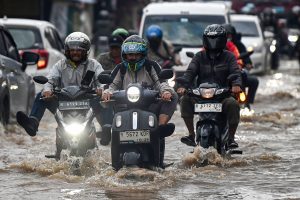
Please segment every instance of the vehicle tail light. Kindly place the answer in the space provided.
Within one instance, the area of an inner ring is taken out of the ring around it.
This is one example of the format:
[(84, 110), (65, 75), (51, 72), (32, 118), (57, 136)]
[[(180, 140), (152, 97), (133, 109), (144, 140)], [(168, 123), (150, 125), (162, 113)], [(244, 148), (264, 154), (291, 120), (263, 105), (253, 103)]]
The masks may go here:
[[(39, 60), (37, 64), (37, 69), (40, 70), (38, 69), (43, 69), (47, 67), (49, 56), (49, 52), (43, 49), (33, 49), (29, 50), (29, 51), (39, 54), (40, 58), (39, 56)], [(24, 51), (22, 50), (20, 50), (19, 53), (22, 58), (22, 55)]]

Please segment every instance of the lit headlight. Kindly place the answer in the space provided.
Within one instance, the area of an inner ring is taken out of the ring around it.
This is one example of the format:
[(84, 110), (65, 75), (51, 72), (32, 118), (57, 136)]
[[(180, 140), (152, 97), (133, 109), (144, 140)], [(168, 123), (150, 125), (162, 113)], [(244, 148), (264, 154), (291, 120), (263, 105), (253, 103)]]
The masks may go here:
[(212, 98), (214, 95), (216, 89), (214, 88), (200, 88), (200, 93), (203, 98)]
[(64, 128), (67, 133), (71, 135), (76, 136), (83, 132), (85, 128), (86, 124), (86, 123), (81, 124), (77, 123), (73, 123), (69, 124), (63, 124)]
[(175, 85), (175, 73), (171, 79), (167, 79), (169, 80), (167, 81), (169, 86), (172, 87), (176, 86)]
[(289, 35), (288, 38), (289, 41), (292, 42), (296, 42), (298, 40), (298, 36), (296, 35)]
[(127, 93), (127, 97), (129, 101), (134, 103), (138, 101), (140, 97), (140, 89), (137, 87), (133, 86), (129, 88), (128, 87)]

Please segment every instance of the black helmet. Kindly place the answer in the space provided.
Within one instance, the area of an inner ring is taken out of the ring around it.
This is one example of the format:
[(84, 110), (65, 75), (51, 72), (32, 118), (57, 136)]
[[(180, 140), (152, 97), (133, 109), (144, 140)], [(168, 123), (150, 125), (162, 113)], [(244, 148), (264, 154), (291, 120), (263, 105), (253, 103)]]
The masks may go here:
[(232, 34), (230, 35), (235, 36), (237, 32), (236, 31), (235, 27), (230, 24), (225, 24), (221, 25), (225, 28), (227, 34)]
[(203, 34), (203, 45), (206, 50), (209, 51), (217, 53), (217, 52), (219, 53), (225, 49), (227, 41), (227, 37), (225, 28), (222, 26), (217, 24), (213, 24), (206, 27)]

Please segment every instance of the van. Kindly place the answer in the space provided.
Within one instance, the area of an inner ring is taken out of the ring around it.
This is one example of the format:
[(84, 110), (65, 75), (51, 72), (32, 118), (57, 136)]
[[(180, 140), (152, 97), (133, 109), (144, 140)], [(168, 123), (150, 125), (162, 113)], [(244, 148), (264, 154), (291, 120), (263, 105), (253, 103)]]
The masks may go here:
[(179, 52), (183, 66), (173, 66), (177, 77), (183, 74), (186, 70), (191, 58), (186, 56), (186, 52), (191, 52), (195, 53), (199, 51), (203, 45), (202, 39), (202, 35), (206, 27), (211, 24), (220, 24), (229, 23), (229, 17), (230, 11), (226, 4), (221, 2), (160, 2), (156, 3), (150, 3), (143, 9), (143, 13), (140, 25), (139, 35), (144, 38), (146, 38), (146, 31), (149, 26), (153, 24), (159, 25), (163, 31), (163, 38), (171, 42), (175, 48), (181, 48), (183, 49)]

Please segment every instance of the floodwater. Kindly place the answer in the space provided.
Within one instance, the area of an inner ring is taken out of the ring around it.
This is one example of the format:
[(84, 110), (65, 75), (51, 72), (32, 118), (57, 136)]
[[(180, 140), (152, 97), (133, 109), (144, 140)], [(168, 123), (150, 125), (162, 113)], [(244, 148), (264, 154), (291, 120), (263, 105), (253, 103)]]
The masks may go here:
[[(243, 151), (243, 155), (235, 155), (230, 158), (221, 158), (214, 149), (203, 150), (197, 147), (192, 154), (193, 148), (180, 143), (180, 138), (187, 132), (177, 110), (172, 120), (176, 125), (176, 132), (167, 139), (165, 160), (175, 164), (164, 170), (150, 170), (134, 168), (124, 168), (117, 172), (110, 167), (110, 147), (99, 146), (99, 148), (89, 152), (86, 157), (80, 159), (80, 165), (75, 165), (79, 158), (68, 158), (66, 151), (60, 161), (44, 158), (45, 154), (52, 154), (55, 150), (55, 129), (56, 125), (53, 117), (47, 112), (40, 125), (38, 136), (32, 138), (24, 133), (22, 129), (15, 125), (11, 125), (6, 129), (0, 128), (0, 199), (89, 199), (250, 199), (300, 199), (300, 108), (299, 103), (300, 91), (299, 67), (297, 61), (282, 61), (280, 68), (277, 72), (259, 78), (260, 82), (253, 114), (243, 116), (236, 136), (239, 144)], [(209, 161), (206, 165), (202, 164), (205, 159)]]

